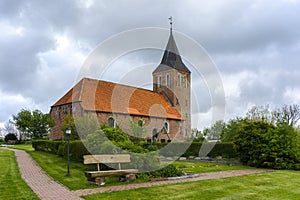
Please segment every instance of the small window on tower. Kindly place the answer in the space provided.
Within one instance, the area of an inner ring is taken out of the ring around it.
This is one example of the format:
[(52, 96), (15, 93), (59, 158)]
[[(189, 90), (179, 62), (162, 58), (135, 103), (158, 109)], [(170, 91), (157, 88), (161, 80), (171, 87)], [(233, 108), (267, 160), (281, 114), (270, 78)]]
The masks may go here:
[(158, 84), (159, 89), (160, 88), (162, 84), (162, 77), (160, 76), (156, 77), (158, 78), (157, 82)]
[(187, 78), (185, 74), (182, 78), (182, 84), (184, 88), (187, 88)]
[(180, 86), (181, 78), (180, 74), (178, 74), (177, 77), (177, 86)]
[(167, 87), (170, 87), (170, 75), (168, 73), (166, 76), (166, 83)]

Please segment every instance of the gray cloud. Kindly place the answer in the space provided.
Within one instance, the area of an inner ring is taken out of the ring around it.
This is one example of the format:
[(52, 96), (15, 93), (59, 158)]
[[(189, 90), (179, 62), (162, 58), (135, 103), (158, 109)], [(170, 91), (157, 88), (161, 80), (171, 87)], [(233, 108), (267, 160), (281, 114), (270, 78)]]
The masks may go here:
[[(275, 1), (241, 1), (237, 0), (204, 2), (195, 0), (183, 1), (166, 1), (158, 3), (149, 0), (143, 1), (84, 1), (44, 1), (34, 0), (30, 1), (2, 0), (0, 4), (0, 73), (1, 111), (0, 122), (5, 121), (22, 107), (40, 108), (46, 113), (52, 104), (74, 85), (74, 81), (82, 63), (90, 50), (98, 44), (112, 35), (128, 29), (144, 27), (169, 27), (167, 18), (172, 14), (174, 21), (174, 30), (181, 32), (193, 38), (204, 47), (215, 62), (224, 78), (224, 84), (226, 95), (227, 112), (230, 116), (242, 114), (248, 105), (270, 103), (279, 106), (287, 102), (286, 96), (287, 90), (290, 98), (293, 91), (299, 91), (300, 63), (300, 30), (298, 24), (300, 17), (300, 3), (296, 1), (281, 0)], [(198, 102), (202, 105), (198, 111), (203, 116), (207, 116), (211, 106), (210, 98), (203, 80), (198, 77), (192, 82), (204, 96)], [(156, 52), (149, 55), (145, 52), (131, 57), (133, 64), (142, 65), (160, 61), (161, 55)], [(135, 80), (115, 69), (113, 79), (119, 77), (126, 83), (134, 84)], [(67, 39), (59, 41), (59, 37)], [(137, 85), (142, 85), (137, 79)], [(298, 101), (298, 96), (292, 102)], [(139, 74), (139, 69), (134, 72)], [(11, 101), (16, 97), (17, 101)]]

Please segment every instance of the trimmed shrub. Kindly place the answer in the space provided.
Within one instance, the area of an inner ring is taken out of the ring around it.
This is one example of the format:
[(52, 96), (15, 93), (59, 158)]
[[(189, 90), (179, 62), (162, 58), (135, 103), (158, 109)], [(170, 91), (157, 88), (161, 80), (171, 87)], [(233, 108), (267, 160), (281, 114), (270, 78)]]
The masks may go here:
[[(75, 141), (71, 141), (70, 144), (70, 160), (81, 162), (83, 161), (83, 155), (87, 155), (90, 154), (82, 142), (83, 141), (77, 140)], [(68, 151), (68, 142), (63, 142), (58, 148), (57, 154), (65, 158), (67, 158), (68, 154), (67, 149)]]
[(57, 152), (59, 148), (59, 146), (64, 142), (60, 141), (43, 140), (33, 140), (32, 142), (32, 146), (35, 150), (36, 151), (42, 151), (51, 153), (56, 154), (57, 154)]

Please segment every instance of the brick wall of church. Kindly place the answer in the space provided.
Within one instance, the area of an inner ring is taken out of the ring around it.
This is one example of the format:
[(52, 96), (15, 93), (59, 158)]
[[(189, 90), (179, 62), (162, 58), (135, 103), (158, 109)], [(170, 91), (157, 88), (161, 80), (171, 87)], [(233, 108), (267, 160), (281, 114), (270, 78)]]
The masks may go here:
[[(181, 130), (183, 125), (181, 121), (179, 120), (166, 119), (154, 117), (136, 116), (138, 115), (132, 116), (125, 114), (98, 112), (97, 117), (99, 125), (103, 124), (108, 125), (108, 118), (113, 117), (116, 121), (116, 125), (120, 128), (125, 132), (129, 134), (131, 133), (131, 126), (130, 121), (133, 121), (137, 123), (140, 119), (144, 120), (145, 124), (146, 133), (144, 136), (145, 138), (152, 139), (153, 129), (156, 128), (159, 132), (158, 142), (162, 139), (168, 141), (170, 136), (171, 140), (175, 138), (179, 140), (184, 138), (185, 136), (184, 132)], [(68, 104), (55, 107), (52, 107), (50, 111), (51, 118), (55, 120), (55, 126), (51, 128), (51, 132), (50, 137), (51, 140), (63, 140), (63, 134), (60, 128), (64, 121), (64, 117), (68, 114), (82, 116), (84, 112), (83, 111), (79, 103), (76, 104)], [(167, 135), (163, 128), (163, 124), (168, 121), (169, 127), (169, 132)]]
[(55, 126), (51, 128), (50, 139), (51, 140), (63, 140), (64, 138), (64, 136), (61, 130), (61, 125), (63, 124), (65, 116), (69, 114), (71, 115), (75, 114), (81, 116), (82, 116), (83, 111), (81, 105), (78, 103), (69, 103), (71, 104), (60, 105), (62, 106), (51, 107), (50, 114), (51, 118), (55, 121)]

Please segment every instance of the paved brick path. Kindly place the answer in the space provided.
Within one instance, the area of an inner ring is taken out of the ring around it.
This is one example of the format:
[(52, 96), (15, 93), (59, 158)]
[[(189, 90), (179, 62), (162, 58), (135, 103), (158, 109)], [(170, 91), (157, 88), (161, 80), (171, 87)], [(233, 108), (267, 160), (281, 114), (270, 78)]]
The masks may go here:
[(141, 183), (136, 183), (125, 185), (102, 187), (90, 189), (86, 189), (71, 191), (64, 186), (56, 182), (44, 172), (26, 152), (21, 150), (12, 149), (4, 148), (6, 149), (14, 151), (16, 156), (20, 171), (22, 177), (25, 181), (31, 188), (41, 199), (46, 200), (66, 200), (73, 199), (71, 200), (81, 199), (80, 196), (84, 196), (98, 193), (111, 192), (141, 188), (171, 184), (181, 183), (186, 182), (192, 182), (204, 180), (223, 178), (247, 175), (260, 173), (267, 172), (271, 172), (272, 170), (257, 169), (251, 170), (235, 170), (229, 171), (213, 172), (203, 173), (198, 176), (194, 178), (188, 178), (162, 181)]
[(24, 151), (20, 150), (4, 148), (6, 149), (14, 151), (16, 156), (21, 176), (24, 180), (35, 193), (43, 200), (77, 200), (82, 199), (77, 195), (72, 192), (67, 188), (60, 184), (55, 181), (44, 172), (36, 163), (31, 157), (31, 156)]

